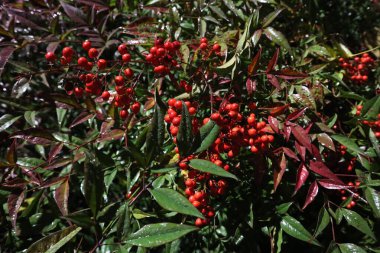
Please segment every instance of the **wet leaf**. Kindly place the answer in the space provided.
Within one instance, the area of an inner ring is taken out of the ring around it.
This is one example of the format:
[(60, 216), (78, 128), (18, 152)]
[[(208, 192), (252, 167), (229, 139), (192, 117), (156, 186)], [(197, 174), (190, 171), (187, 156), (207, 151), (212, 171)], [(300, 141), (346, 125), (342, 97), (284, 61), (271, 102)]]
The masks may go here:
[(5, 46), (7, 47), (3, 47), (0, 52), (0, 78), (1, 76), (6, 64), (11, 56), (15, 50), (16, 48), (13, 46)]
[(31, 127), (36, 127), (38, 123), (36, 119), (36, 111), (27, 111), (24, 113), (24, 117), (25, 119)]
[(314, 181), (310, 186), (307, 194), (305, 202), (302, 208), (303, 209), (304, 209), (314, 200), (318, 193), (318, 185), (316, 181)]
[(277, 119), (277, 118), (270, 116), (268, 116), (268, 122), (273, 130), (276, 132), (274, 133), (279, 133), (279, 123)]
[(314, 237), (316, 237), (320, 234), (321, 234), (323, 230), (327, 227), (330, 222), (330, 217), (328, 211), (323, 207), (322, 207), (319, 213), (318, 218), (316, 229), (314, 235)]
[(54, 194), (54, 198), (63, 216), (66, 216), (68, 213), (68, 205), (69, 189), (69, 185), (68, 176), (60, 185), (60, 186), (55, 189)]
[(48, 157), (48, 161), (50, 164), (52, 160), (60, 153), (62, 149), (64, 144), (62, 143), (58, 143), (51, 147)]
[(366, 251), (360, 247), (354, 244), (350, 243), (346, 243), (342, 244), (338, 244), (340, 249), (341, 253), (365, 253), (368, 251)]
[(236, 176), (226, 171), (222, 168), (207, 160), (197, 159), (191, 159), (189, 163), (190, 167), (199, 171), (200, 171), (223, 177), (232, 178), (236, 180), (238, 180)]
[(286, 169), (286, 166), (287, 162), (284, 154), (282, 154), (281, 159), (279, 162), (280, 163), (276, 166), (274, 166), (274, 174), (273, 172), (274, 178), (274, 190), (275, 192), (278, 186), (281, 181), (283, 175)]
[(297, 125), (293, 126), (292, 125), (291, 130), (293, 135), (298, 142), (302, 145), (311, 153), (312, 153), (311, 145), (311, 141), (309, 136), (305, 130), (301, 126)]
[(34, 243), (28, 248), (26, 252), (29, 253), (39, 253), (43, 252), (48, 253), (53, 253), (57, 252), (60, 248), (70, 241), (81, 229), (81, 227), (72, 226), (70, 227), (69, 227), (49, 235), (41, 239)]
[(229, 21), (227, 17), (223, 11), (217, 6), (210, 5), (209, 7), (211, 10), (213, 12), (221, 18), (227, 20), (225, 21)]
[(84, 25), (86, 24), (85, 17), (85, 16), (81, 9), (77, 8), (62, 1), (60, 1), (61, 6), (63, 7), (64, 11), (72, 21), (80, 24)]
[(11, 220), (11, 223), (14, 229), (16, 230), (16, 221), (18, 216), (18, 212), (24, 200), (25, 196), (25, 191), (18, 190), (13, 192), (9, 195), (7, 202), (8, 206), (8, 213)]
[(284, 35), (280, 32), (271, 27), (268, 27), (264, 29), (264, 33), (267, 37), (267, 38), (280, 46), (285, 48), (288, 52), (291, 52), (291, 49), (289, 44), (287, 40)]
[(73, 128), (73, 127), (78, 125), (94, 117), (95, 115), (91, 113), (90, 114), (87, 112), (83, 112), (81, 113), (74, 119), (69, 127), (69, 128)]
[(22, 116), (13, 117), (12, 115), (8, 114), (4, 114), (4, 115), (0, 117), (0, 132), (1, 132), (7, 129), (18, 120)]
[(376, 240), (376, 238), (374, 234), (372, 229), (369, 226), (367, 222), (364, 218), (354, 211), (342, 208), (341, 210), (344, 218), (347, 220), (348, 224), (352, 226), (358, 230)]
[(380, 193), (374, 189), (370, 187), (367, 187), (364, 191), (365, 197), (368, 202), (368, 203), (372, 209), (373, 213), (375, 217), (380, 218)]
[(19, 98), (26, 92), (30, 85), (29, 80), (30, 82), (30, 80), (24, 77), (15, 82), (12, 88), (11, 97), (15, 98)]
[(248, 73), (250, 76), (255, 75), (257, 70), (259, 66), (259, 61), (261, 57), (262, 48), (260, 48), (258, 52), (256, 54), (252, 60), (252, 61), (248, 66)]
[(321, 186), (327, 189), (336, 189), (334, 190), (341, 189), (346, 189), (351, 188), (350, 186), (343, 184), (337, 183), (336, 181), (328, 179), (321, 179), (317, 181)]
[(295, 188), (293, 195), (295, 195), (298, 190), (303, 186), (307, 179), (309, 175), (309, 173), (305, 166), (302, 163), (297, 172), (297, 176)]
[(169, 223), (159, 223), (153, 224), (146, 225), (136, 232), (128, 236), (126, 243), (143, 247), (156, 247), (168, 243), (177, 239), (193, 231), (197, 230), (197, 228), (193, 226), (179, 224)]
[(277, 76), (278, 77), (287, 80), (298, 79), (302, 79), (308, 77), (308, 75), (304, 73), (291, 69), (287, 68), (276, 71), (271, 71), (270, 73)]
[(276, 65), (278, 60), (280, 50), (278, 47), (272, 57), (267, 66), (266, 73), (267, 73), (271, 72)]
[(125, 134), (124, 130), (118, 129), (114, 129), (109, 132), (101, 135), (100, 138), (98, 138), (97, 142), (101, 142), (114, 140), (118, 140), (123, 138)]
[(321, 246), (321, 245), (304, 227), (299, 221), (294, 218), (290, 216), (284, 216), (280, 224), (283, 231), (287, 233), (289, 235), (295, 238), (306, 242), (317, 246)]
[(282, 8), (277, 10), (276, 10), (270, 13), (265, 17), (264, 18), (262, 22), (263, 23), (262, 27), (265, 28), (270, 25), (275, 18), (285, 9)]
[(344, 183), (328, 168), (323, 162), (319, 161), (310, 161), (310, 170), (312, 170), (314, 172), (339, 184), (344, 185)]
[(354, 140), (345, 136), (341, 135), (332, 135), (331, 137), (338, 142), (343, 145), (347, 147), (347, 149), (348, 149), (356, 153), (360, 154), (364, 154), (364, 153), (355, 142)]
[(333, 141), (330, 136), (325, 133), (320, 133), (322, 134), (318, 134), (317, 137), (318, 141), (324, 146), (334, 151), (335, 151), (335, 146)]
[(157, 202), (161, 207), (167, 210), (172, 211), (197, 217), (204, 218), (202, 214), (189, 202), (189, 200), (182, 195), (176, 191), (171, 189), (165, 188), (159, 188), (155, 189), (150, 189), (149, 191)]

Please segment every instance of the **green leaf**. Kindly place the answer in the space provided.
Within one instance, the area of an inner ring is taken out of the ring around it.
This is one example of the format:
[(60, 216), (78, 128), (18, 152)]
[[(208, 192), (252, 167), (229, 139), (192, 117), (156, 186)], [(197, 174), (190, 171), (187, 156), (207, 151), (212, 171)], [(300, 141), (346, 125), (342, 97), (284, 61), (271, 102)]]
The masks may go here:
[(181, 120), (177, 137), (177, 143), (179, 151), (181, 155), (186, 155), (188, 152), (191, 146), (192, 140), (192, 127), (191, 118), (189, 114), (188, 109), (185, 103), (183, 101), (182, 103), (182, 107)]
[(264, 29), (264, 33), (267, 37), (267, 38), (280, 46), (284, 47), (287, 51), (291, 52), (291, 49), (289, 44), (287, 40), (284, 35), (280, 32), (271, 27), (268, 27)]
[(104, 175), (100, 167), (96, 166), (92, 163), (86, 162), (84, 166), (84, 176), (85, 174), (83, 187), (84, 189), (84, 193), (87, 203), (91, 210), (94, 216), (96, 216), (99, 209), (102, 204), (103, 199), (104, 185)]
[(194, 169), (204, 172), (223, 177), (231, 178), (237, 180), (239, 179), (234, 175), (226, 171), (222, 168), (207, 160), (197, 159), (192, 159), (191, 161), (190, 159), (189, 165)]
[(340, 249), (342, 253), (366, 253), (366, 251), (360, 247), (354, 244), (350, 243), (345, 243), (343, 244), (337, 244), (339, 245), (339, 249)]
[(193, 231), (197, 230), (197, 227), (186, 225), (170, 223), (158, 223), (156, 224), (152, 224), (146, 225), (142, 228), (136, 232), (130, 235), (127, 240), (126, 243), (143, 247), (156, 247), (168, 243), (177, 239)]
[(150, 127), (147, 134), (146, 139), (146, 151), (149, 160), (153, 158), (155, 154), (159, 153), (161, 150), (164, 140), (165, 131), (164, 118), (164, 111), (162, 107), (159, 103), (156, 103), (154, 112), (153, 117), (151, 121)]
[(355, 141), (345, 136), (341, 135), (332, 135), (331, 137), (335, 140), (339, 142), (341, 144), (347, 147), (347, 149), (348, 149), (356, 153), (363, 154), (365, 154), (364, 153), (355, 142)]
[(373, 232), (369, 226), (367, 222), (364, 218), (354, 211), (342, 208), (341, 210), (344, 217), (347, 220), (348, 224), (354, 227), (363, 233), (373, 238), (373, 239), (377, 239), (376, 238)]
[(290, 216), (285, 216), (280, 223), (281, 227), (286, 233), (295, 238), (312, 244), (317, 246), (321, 246), (321, 245), (304, 227), (299, 221), (294, 218)]
[(314, 235), (314, 237), (316, 237), (326, 228), (330, 221), (330, 217), (328, 211), (324, 208), (322, 208), (319, 213), (318, 218), (317, 226)]
[(380, 96), (376, 96), (363, 104), (363, 108), (361, 112), (363, 116), (363, 117), (371, 119), (376, 119), (380, 111)]
[(263, 19), (262, 23), (263, 23), (262, 27), (265, 28), (270, 25), (275, 18), (285, 9), (282, 8), (280, 9), (279, 9), (270, 13)]
[(235, 63), (237, 59), (236, 55), (235, 54), (232, 58), (222, 65), (217, 67), (219, 69), (225, 69), (230, 67)]
[(214, 142), (217, 138), (219, 134), (220, 130), (220, 128), (214, 121), (210, 120), (207, 124), (202, 126), (200, 129), (200, 136), (201, 142), (200, 146), (195, 152), (199, 153), (204, 151), (208, 149)]
[(20, 118), (22, 116), (13, 117), (13, 116), (9, 114), (4, 114), (0, 119), (0, 133), (8, 128)]
[[(364, 191), (365, 197), (373, 211), (373, 213), (376, 218), (380, 218), (380, 193), (374, 189), (370, 187), (367, 187)], [(369, 185), (371, 182), (370, 180)]]
[(372, 129), (370, 127), (369, 132), (369, 138), (374, 149), (378, 157), (379, 159), (380, 157), (380, 146), (378, 140), (375, 135)]
[(341, 54), (344, 58), (349, 58), (353, 56), (352, 52), (343, 44), (342, 43), (338, 43), (337, 46), (337, 47)]
[(57, 252), (60, 248), (72, 239), (81, 229), (80, 227), (72, 226), (57, 232), (56, 232), (41, 239), (34, 243), (27, 249), (27, 253), (39, 253), (43, 252), (48, 253), (53, 253)]
[(160, 188), (156, 189), (151, 189), (149, 190), (152, 195), (161, 207), (167, 210), (176, 212), (202, 218), (204, 219), (204, 217), (189, 201), (189, 200), (182, 195), (176, 191), (171, 189), (165, 188)]
[(24, 117), (26, 121), (27, 121), (30, 126), (35, 127), (36, 127), (38, 122), (36, 120), (36, 111), (27, 111), (24, 113)]
[(225, 19), (226, 21), (230, 21), (229, 20), (225, 14), (219, 7), (210, 5), (209, 7), (211, 10), (213, 12), (221, 18)]

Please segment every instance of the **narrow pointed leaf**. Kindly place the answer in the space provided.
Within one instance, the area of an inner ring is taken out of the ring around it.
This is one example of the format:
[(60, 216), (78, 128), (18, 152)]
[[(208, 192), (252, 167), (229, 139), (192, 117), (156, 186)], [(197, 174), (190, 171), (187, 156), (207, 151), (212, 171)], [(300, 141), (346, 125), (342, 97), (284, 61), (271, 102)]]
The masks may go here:
[(69, 227), (54, 233), (43, 238), (34, 243), (28, 248), (26, 252), (29, 253), (39, 253), (43, 252), (48, 253), (53, 253), (57, 252), (60, 248), (70, 241), (81, 229), (81, 227), (72, 226), (70, 227)]
[(267, 37), (270, 40), (282, 47), (283, 47), (290, 52), (291, 50), (290, 46), (287, 40), (284, 35), (280, 32), (271, 27), (268, 27), (264, 29), (264, 33)]
[(146, 225), (136, 232), (128, 236), (126, 243), (143, 247), (156, 247), (168, 243), (177, 239), (189, 233), (198, 229), (197, 227), (187, 225), (170, 223), (158, 223), (156, 224), (152, 224)]
[(290, 216), (284, 216), (280, 224), (283, 231), (287, 233), (289, 235), (295, 238), (306, 242), (317, 246), (321, 246), (321, 245), (305, 228), (299, 221), (294, 218)]
[(192, 127), (191, 118), (189, 114), (188, 109), (185, 103), (182, 103), (182, 107), (181, 120), (177, 137), (177, 141), (178, 147), (179, 150), (181, 155), (184, 155), (188, 153), (190, 146), (191, 148), (192, 138)]
[(9, 114), (6, 114), (0, 117), (0, 133), (8, 128), (20, 118), (21, 118), (21, 116), (13, 117), (13, 116)]
[(261, 57), (262, 48), (261, 47), (254, 57), (248, 67), (248, 73), (250, 76), (255, 75), (259, 65), (259, 61)]
[(291, 127), (292, 133), (293, 135), (299, 143), (305, 147), (311, 154), (312, 152), (311, 145), (311, 141), (309, 136), (305, 130), (300, 126), (298, 125), (296, 125)]
[(354, 244), (350, 243), (345, 243), (343, 244), (339, 244), (339, 248), (341, 252), (342, 253), (365, 253), (368, 251), (366, 251), (360, 247)]
[(208, 149), (214, 142), (217, 138), (219, 134), (220, 130), (220, 128), (214, 121), (210, 120), (208, 123), (200, 128), (200, 136), (201, 142), (200, 147), (194, 152), (198, 153), (202, 152)]
[(68, 206), (69, 188), (69, 182), (67, 177), (56, 190), (55, 188), (54, 194), (54, 198), (63, 216), (66, 216), (68, 213)]
[(236, 176), (226, 171), (222, 168), (207, 160), (197, 159), (192, 159), (191, 161), (190, 159), (189, 165), (194, 169), (204, 172), (223, 177), (231, 178), (237, 180), (238, 180)]
[(335, 182), (339, 184), (344, 185), (344, 183), (328, 168), (323, 162), (319, 161), (310, 161), (310, 170), (322, 176), (334, 181)]
[(338, 142), (343, 145), (347, 147), (347, 149), (348, 149), (356, 153), (363, 154), (364, 154), (363, 150), (361, 150), (357, 144), (356, 144), (354, 140), (342, 135), (332, 135), (331, 137)]
[(23, 191), (18, 191), (20, 190), (13, 192), (9, 195), (7, 203), (8, 205), (8, 213), (11, 220), (11, 223), (14, 229), (16, 229), (16, 222), (18, 214), (18, 212), (24, 200), (25, 194), (25, 192)]
[(370, 187), (368, 187), (364, 190), (365, 196), (365, 197), (373, 211), (374, 216), (378, 218), (380, 218), (380, 193), (374, 189)]
[(323, 230), (327, 227), (330, 222), (330, 217), (328, 211), (323, 207), (322, 207), (319, 213), (318, 218), (316, 229), (314, 235), (314, 237), (316, 237), (320, 234), (321, 234)]
[(277, 10), (276, 10), (270, 13), (265, 17), (264, 18), (262, 22), (263, 23), (262, 27), (265, 28), (270, 25), (275, 18), (285, 9), (282, 8)]
[(165, 188), (159, 188), (157, 189), (151, 189), (149, 190), (152, 195), (159, 205), (163, 208), (167, 210), (176, 212), (202, 218), (204, 219), (203, 215), (189, 202), (189, 200), (182, 195), (176, 191), (171, 189)]
[(279, 55), (280, 50), (281, 49), (277, 48), (274, 54), (268, 64), (266, 71), (266, 73), (268, 73), (273, 70), (273, 69), (277, 63), (277, 62)]
[(321, 179), (317, 181), (321, 186), (327, 189), (347, 189), (352, 187), (344, 184), (337, 183), (336, 181), (335, 181), (328, 179)]
[(307, 194), (305, 202), (302, 208), (303, 209), (304, 209), (314, 200), (318, 193), (319, 188), (317, 183), (315, 180), (310, 186)]
[(348, 224), (352, 226), (363, 233), (373, 238), (374, 239), (376, 239), (375, 235), (373, 231), (369, 226), (366, 220), (356, 212), (354, 211), (342, 208), (341, 210), (342, 212), (343, 217), (347, 220)]
[(302, 164), (299, 168), (297, 172), (297, 178), (295, 188), (293, 195), (295, 195), (299, 189), (303, 186), (307, 179), (309, 175), (309, 173), (305, 166), (305, 165)]
[(274, 190), (275, 192), (278, 186), (281, 181), (283, 175), (286, 169), (286, 159), (284, 153), (283, 153), (280, 160), (278, 165), (276, 166), (275, 167), (273, 175), (274, 175)]

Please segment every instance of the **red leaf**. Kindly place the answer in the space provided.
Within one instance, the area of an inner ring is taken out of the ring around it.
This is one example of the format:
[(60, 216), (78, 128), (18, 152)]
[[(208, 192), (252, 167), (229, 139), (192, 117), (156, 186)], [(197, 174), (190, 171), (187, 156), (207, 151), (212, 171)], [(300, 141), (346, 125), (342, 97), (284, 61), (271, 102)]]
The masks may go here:
[(78, 23), (84, 25), (86, 24), (85, 18), (83, 13), (82, 10), (68, 4), (62, 1), (60, 1), (62, 8), (63, 6), (64, 11), (73, 22)]
[(257, 81), (255, 80), (250, 79), (252, 78), (248, 78), (246, 82), (246, 86), (248, 94), (248, 95), (252, 95), (253, 92), (256, 91)]
[(268, 73), (273, 69), (277, 62), (280, 50), (281, 49), (277, 48), (272, 58), (269, 62), (266, 70), (266, 73)]
[(16, 230), (16, 222), (18, 214), (17, 215), (19, 208), (20, 208), (25, 196), (25, 191), (15, 191), (10, 194), (7, 201), (8, 206), (8, 210), (9, 216), (11, 220), (11, 223), (14, 229)]
[(306, 149), (305, 147), (300, 145), (298, 141), (295, 142), (295, 147), (301, 157), (302, 161), (305, 161), (306, 155)]
[(333, 189), (337, 190), (344, 189), (352, 188), (355, 186), (350, 186), (342, 184), (338, 184), (333, 181), (334, 180), (326, 179), (322, 179), (318, 180), (318, 182), (321, 186), (327, 189)]
[(112, 120), (106, 121), (104, 121), (101, 126), (100, 133), (101, 134), (103, 135), (104, 134), (110, 130), (113, 126), (115, 122), (115, 121), (111, 119)]
[(59, 159), (50, 164), (49, 166), (45, 167), (45, 169), (49, 170), (57, 168), (62, 167), (70, 163), (73, 163), (73, 160), (70, 158), (62, 158), (64, 159)]
[(66, 180), (62, 182), (62, 183), (54, 192), (54, 198), (63, 216), (66, 216), (68, 213), (68, 205), (69, 187), (68, 178), (66, 178)]
[(259, 65), (258, 65), (261, 55), (262, 49), (261, 47), (254, 57), (251, 63), (249, 64), (248, 69), (248, 75), (251, 76), (255, 74), (257, 70)]
[(289, 126), (285, 126), (284, 131), (284, 136), (287, 142), (288, 141), (289, 141), (290, 136), (291, 132), (291, 127)]
[(66, 177), (68, 176), (63, 176), (65, 177), (57, 177), (50, 180), (48, 180), (44, 182), (41, 184), (41, 188), (46, 188), (56, 184), (60, 183), (68, 178)]
[(123, 137), (125, 133), (123, 130), (119, 129), (114, 129), (107, 133), (102, 135), (97, 141), (98, 142), (108, 141), (113, 140), (117, 140), (123, 138)]
[(5, 66), (8, 61), (8, 60), (15, 50), (16, 48), (12, 46), (8, 46), (3, 48), (2, 49), (0, 52), (0, 76), (1, 76)]
[(17, 141), (18, 140), (14, 139), (11, 145), (8, 150), (6, 157), (7, 160), (9, 164), (13, 165), (14, 164), (17, 162), (17, 154), (16, 149), (17, 145)]
[(295, 153), (291, 150), (289, 149), (290, 148), (282, 147), (283, 151), (285, 154), (286, 155), (291, 158), (296, 159), (294, 160), (299, 161), (299, 159)]
[(283, 153), (280, 161), (278, 165), (279, 166), (275, 166), (274, 175), (274, 190), (275, 192), (279, 184), (280, 183), (284, 173), (286, 169), (286, 159), (284, 154)]
[(19, 131), (13, 134), (10, 138), (13, 138), (22, 139), (30, 143), (35, 144), (46, 145), (51, 143), (54, 139), (50, 133), (49, 133), (45, 130), (33, 128), (31, 128), (23, 131)]
[(299, 143), (305, 147), (311, 154), (312, 152), (311, 145), (311, 141), (308, 134), (307, 133), (303, 128), (298, 125), (296, 125), (291, 127), (292, 133), (293, 135)]
[(54, 145), (50, 150), (48, 157), (48, 163), (50, 164), (52, 160), (56, 157), (56, 155), (60, 153), (63, 147), (63, 143), (59, 143), (59, 144)]
[(297, 172), (297, 176), (295, 188), (293, 195), (295, 195), (297, 192), (303, 185), (306, 181), (309, 175), (309, 173), (304, 164), (303, 165), (302, 163)]
[(341, 184), (341, 185), (344, 184), (322, 161), (310, 161), (310, 170), (326, 178), (330, 179), (336, 183)]
[(270, 115), (273, 116), (277, 116), (283, 114), (285, 110), (289, 107), (289, 104), (285, 104), (285, 105), (272, 108), (270, 111)]
[(288, 68), (284, 69), (282, 69), (278, 71), (272, 71), (271, 74), (276, 75), (276, 76), (286, 80), (296, 79), (300, 79), (308, 77), (308, 75), (304, 73), (299, 72)]
[(314, 200), (318, 193), (318, 189), (319, 189), (318, 185), (316, 181), (314, 181), (310, 186), (308, 191), (304, 205), (302, 208), (303, 209), (304, 209)]
[(268, 122), (272, 129), (277, 133), (279, 132), (279, 127), (278, 129), (279, 124), (278, 120), (275, 118), (271, 116), (268, 116)]
[(29, 182), (24, 179), (20, 178), (14, 178), (1, 184), (1, 186), (5, 187), (14, 188), (24, 188), (27, 183)]
[(281, 89), (281, 87), (279, 83), (277, 78), (273, 75), (269, 74), (267, 74), (268, 81), (276, 88), (279, 90)]
[(318, 148), (313, 144), (311, 145), (312, 149), (312, 153), (314, 157), (317, 161), (322, 161), (322, 158)]
[(305, 113), (305, 112), (308, 108), (306, 106), (305, 108), (298, 110), (288, 115), (286, 119), (287, 121), (291, 121), (297, 119)]
[(70, 128), (71, 128), (84, 122), (93, 117), (94, 117), (94, 114), (88, 114), (87, 112), (83, 112), (79, 114), (73, 121), (69, 127)]

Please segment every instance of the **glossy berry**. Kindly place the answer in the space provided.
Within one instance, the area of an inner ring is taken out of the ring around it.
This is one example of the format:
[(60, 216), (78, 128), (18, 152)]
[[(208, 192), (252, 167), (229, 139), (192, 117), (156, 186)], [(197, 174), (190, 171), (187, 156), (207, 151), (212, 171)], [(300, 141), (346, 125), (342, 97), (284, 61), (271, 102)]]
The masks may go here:
[(103, 92), (101, 96), (104, 101), (108, 101), (109, 97), (110, 99), (110, 95), (109, 91), (103, 91)]
[(132, 69), (128, 68), (127, 67), (124, 71), (124, 75), (128, 78), (134, 77), (133, 76), (134, 73)]
[(107, 61), (104, 59), (100, 59), (97, 61), (97, 65), (99, 70), (104, 69), (107, 67)]
[(82, 44), (82, 48), (86, 51), (88, 51), (91, 47), (91, 42), (89, 40), (85, 40)]
[(118, 46), (118, 52), (122, 55), (126, 54), (128, 52), (127, 47), (125, 44), (122, 44)]
[(116, 85), (119, 85), (117, 86), (122, 85), (124, 84), (124, 80), (123, 76), (116, 76), (114, 80), (115, 80)]
[(131, 58), (131, 55), (128, 53), (126, 53), (122, 55), (122, 61), (125, 63), (130, 62)]
[(83, 57), (80, 57), (78, 60), (78, 65), (82, 67), (87, 67), (88, 66), (88, 62), (87, 58)]
[(128, 117), (128, 111), (124, 109), (120, 110), (119, 114), (120, 118), (125, 119)]
[(206, 50), (208, 46), (207, 43), (201, 43), (199, 47), (201, 50)]
[(88, 52), (88, 56), (91, 58), (95, 58), (97, 57), (99, 53), (97, 49), (95, 48), (90, 48)]
[(74, 54), (74, 50), (70, 47), (65, 47), (64, 49), (63, 47), (62, 54), (63, 56), (67, 58), (71, 58), (73, 55)]
[(135, 114), (139, 113), (140, 109), (141, 106), (139, 102), (135, 102), (131, 107), (131, 111)]
[(56, 57), (54, 53), (52, 52), (47, 52), (45, 55), (45, 59), (50, 62), (52, 62), (56, 60)]

